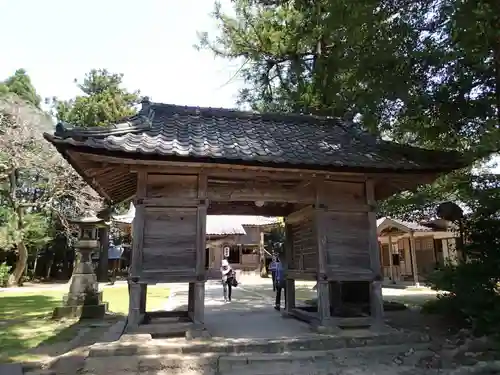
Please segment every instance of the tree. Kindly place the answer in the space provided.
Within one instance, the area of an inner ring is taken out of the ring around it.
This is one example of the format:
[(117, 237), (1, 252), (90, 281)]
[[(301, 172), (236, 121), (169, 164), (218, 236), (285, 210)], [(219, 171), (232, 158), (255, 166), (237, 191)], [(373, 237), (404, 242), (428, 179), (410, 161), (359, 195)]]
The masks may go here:
[(58, 120), (66, 122), (74, 126), (84, 127), (103, 126), (110, 125), (136, 113), (135, 105), (139, 103), (139, 92), (130, 92), (122, 87), (123, 75), (111, 73), (104, 69), (98, 70), (93, 69), (87, 74), (82, 82), (74, 81), (83, 94), (69, 101), (62, 101), (54, 100), (54, 106), (55, 114)]
[(467, 261), (456, 264), (448, 264), (441, 270), (435, 271), (429, 278), (430, 285), (437, 290), (443, 290), (448, 291), (437, 300), (427, 304), (426, 310), (441, 312), (450, 318), (469, 325), (476, 334), (497, 333), (500, 326), (500, 297), (498, 290), (500, 279), (500, 253), (498, 249), (498, 243), (500, 236), (500, 175), (481, 175), (463, 181), (462, 191), (469, 196), (463, 199), (469, 203), (472, 212), (465, 217), (465, 254)]
[[(473, 160), (482, 160), (498, 150), (499, 141), (500, 85), (500, 3), (490, 0), (460, 2), (455, 0), (409, 2), (405, 0), (361, 1), (322, 0), (316, 1), (302, 0), (292, 1), (234, 0), (234, 15), (226, 14), (217, 3), (213, 14), (221, 34), (214, 38), (202, 33), (199, 47), (211, 49), (219, 57), (243, 60), (240, 72), (247, 85), (240, 93), (240, 102), (260, 111), (289, 111), (333, 115), (352, 120), (352, 125), (400, 142), (431, 148), (463, 150)], [(386, 214), (404, 214), (406, 203), (439, 200), (443, 196), (456, 194), (452, 177), (438, 181), (436, 185), (419, 189), (416, 195), (404, 193), (386, 202), (383, 207)], [(412, 204), (410, 212), (420, 216), (427, 213)], [(469, 169), (457, 174), (468, 175)]]
[(4, 210), (0, 213), (0, 247), (17, 251), (18, 255), (16, 264), (8, 281), (9, 285), (19, 284), (25, 271), (28, 257), (28, 248), (32, 246), (41, 247), (51, 239), (49, 227), (53, 225), (51, 218), (55, 217), (68, 228), (66, 218), (80, 212), (100, 201), (98, 195), (91, 189), (83, 181), (57, 152), (43, 139), (42, 131), (52, 131), (53, 125), (50, 116), (13, 94), (0, 99), (0, 198)]
[(41, 97), (37, 94), (36, 90), (33, 85), (29, 76), (24, 69), (18, 69), (13, 75), (2, 82), (0, 82), (0, 97), (9, 94), (16, 94), (20, 98), (24, 100), (32, 105), (37, 108), (40, 108), (41, 101)]
[[(123, 81), (123, 74), (119, 74), (111, 73), (104, 69), (97, 70), (93, 69), (85, 76), (83, 82), (79, 83), (75, 80), (79, 89), (84, 94), (69, 101), (60, 101), (54, 100), (54, 104), (55, 114), (58, 120), (67, 122), (73, 126), (88, 127), (101, 126), (105, 126), (116, 123), (123, 119), (136, 113), (136, 106), (139, 101), (139, 91), (130, 92), (122, 87)], [(107, 247), (103, 246), (100, 258), (99, 267), (99, 274), (101, 282), (107, 280), (108, 259)], [(100, 243), (107, 243), (108, 231), (102, 231), (100, 236), (106, 239)], [(123, 207), (128, 206), (128, 202), (124, 202)]]

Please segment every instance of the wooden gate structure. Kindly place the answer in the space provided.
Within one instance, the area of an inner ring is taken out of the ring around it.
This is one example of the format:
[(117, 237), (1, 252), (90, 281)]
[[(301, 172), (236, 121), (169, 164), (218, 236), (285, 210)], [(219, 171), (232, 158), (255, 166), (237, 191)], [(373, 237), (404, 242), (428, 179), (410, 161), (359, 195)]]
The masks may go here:
[[(375, 207), (376, 201), (424, 183), (430, 183), (439, 175), (467, 165), (458, 153), (426, 150), (380, 140), (362, 131), (354, 124), (332, 118), (293, 114), (260, 114), (221, 109), (176, 106), (151, 102), (145, 97), (140, 112), (122, 123), (106, 128), (74, 128), (58, 123), (55, 134), (43, 134), (90, 185), (112, 205), (133, 198), (136, 209), (133, 232), (133, 247), (130, 277), (130, 293), (129, 326), (139, 325), (145, 313), (146, 286), (150, 283), (189, 282), (189, 314), (194, 322), (204, 323), (205, 263), (205, 231), (207, 214), (225, 214), (279, 216), (285, 217), (286, 229), (287, 302), (285, 311), (293, 315), (306, 315), (318, 324), (333, 327), (342, 326), (342, 303), (355, 300), (348, 290), (364, 290), (367, 297), (358, 303), (368, 303), (371, 324), (383, 324), (382, 280), (377, 236)], [(317, 280), (318, 312), (306, 313), (295, 306), (294, 280)]]

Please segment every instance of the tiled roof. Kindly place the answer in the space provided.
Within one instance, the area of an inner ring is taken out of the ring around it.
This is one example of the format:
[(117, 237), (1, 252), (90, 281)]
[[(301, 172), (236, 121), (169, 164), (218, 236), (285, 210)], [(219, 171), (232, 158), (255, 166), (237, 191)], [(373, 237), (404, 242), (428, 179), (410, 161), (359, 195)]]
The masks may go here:
[(206, 222), (206, 235), (245, 235), (246, 232), (242, 225), (237, 221), (230, 217), (222, 215), (208, 215)]
[(351, 168), (356, 169), (448, 171), (466, 166), (459, 153), (424, 150), (381, 140), (362, 131), (354, 124), (348, 124), (337, 118), (292, 114), (261, 114), (223, 109), (188, 107), (145, 102), (140, 113), (113, 127), (95, 129), (69, 128), (63, 124), (58, 124), (54, 135), (44, 134), (45, 138), (58, 147), (69, 145), (100, 151), (131, 153), (135, 158), (148, 157), (181, 160), (213, 161), (223, 163), (258, 164), (289, 166), (320, 169)]
[(412, 222), (404, 221), (397, 219), (395, 219), (384, 217), (377, 220), (377, 227), (379, 227), (385, 220), (389, 220), (405, 227), (410, 231), (425, 232), (430, 231), (428, 232), (433, 231), (433, 229), (429, 227), (420, 224), (416, 222)]

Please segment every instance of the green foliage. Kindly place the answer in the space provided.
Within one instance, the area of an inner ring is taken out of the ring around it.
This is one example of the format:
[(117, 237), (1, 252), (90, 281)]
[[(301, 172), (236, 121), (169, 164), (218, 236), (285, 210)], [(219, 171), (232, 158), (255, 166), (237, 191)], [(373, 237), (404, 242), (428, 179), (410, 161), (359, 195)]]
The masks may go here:
[(267, 233), (264, 234), (264, 241), (266, 249), (270, 252), (282, 253), (283, 251), (285, 239), (285, 230), (284, 223), (280, 222)]
[[(353, 120), (352, 125), (399, 142), (436, 149), (453, 149), (466, 152), (474, 160), (482, 160), (499, 150), (500, 132), (498, 117), (500, 110), (500, 2), (491, 0), (441, 1), (427, 0), (409, 3), (405, 0), (383, 1), (301, 0), (285, 2), (279, 1), (234, 0), (232, 13), (225, 11), (217, 3), (213, 16), (219, 27), (219, 35), (211, 38), (207, 33), (201, 33), (199, 47), (211, 49), (217, 56), (242, 61), (240, 73), (247, 85), (240, 93), (240, 102), (260, 111), (289, 111), (333, 115)], [(458, 194), (454, 184), (455, 177), (470, 175), (470, 170), (465, 170), (447, 178), (442, 178), (435, 185), (420, 188), (415, 195), (404, 193), (382, 204), (381, 213), (407, 217), (427, 216), (438, 201)]]
[(465, 228), (465, 236), (466, 240), (465, 251), (467, 261), (454, 265), (450, 264), (431, 275), (429, 282), (434, 289), (449, 292), (439, 298), (437, 302), (431, 303), (425, 308), (429, 311), (437, 311), (470, 324), (474, 331), (479, 334), (499, 332), (500, 328), (500, 253), (499, 249), (500, 233), (500, 176), (478, 177), (470, 186), (469, 193), (469, 200), (473, 213), (467, 217)]
[(62, 101), (54, 100), (54, 109), (57, 119), (78, 127), (106, 126), (121, 120), (136, 113), (134, 106), (138, 104), (139, 100), (139, 92), (129, 92), (122, 87), (123, 74), (112, 74), (105, 69), (99, 70), (94, 69), (89, 72), (81, 83), (76, 82), (83, 95), (77, 97), (68, 101)]
[(0, 96), (8, 94), (16, 94), (20, 98), (24, 100), (32, 105), (37, 108), (40, 108), (41, 101), (41, 97), (37, 94), (36, 90), (33, 85), (29, 76), (24, 69), (17, 69), (14, 75), (8, 78), (4, 81), (0, 83)]
[(4, 287), (7, 286), (7, 282), (9, 277), (9, 274), (11, 267), (7, 266), (7, 264), (6, 263), (2, 263), (1, 265), (0, 263), (0, 287)]

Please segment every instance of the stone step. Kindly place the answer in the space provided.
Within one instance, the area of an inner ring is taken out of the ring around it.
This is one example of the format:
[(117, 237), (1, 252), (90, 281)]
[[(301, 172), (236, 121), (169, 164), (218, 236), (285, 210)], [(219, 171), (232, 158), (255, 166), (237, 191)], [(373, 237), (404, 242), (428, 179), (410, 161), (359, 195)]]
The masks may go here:
[(370, 346), (391, 345), (400, 345), (410, 343), (417, 343), (428, 342), (430, 339), (428, 335), (415, 332), (392, 331), (377, 333), (367, 330), (347, 330), (341, 335), (329, 335), (313, 334), (302, 337), (277, 339), (273, 340), (265, 339), (233, 339), (213, 337), (209, 339), (199, 340), (171, 339), (151, 339), (151, 335), (124, 335), (118, 342), (108, 343), (100, 343), (92, 345), (89, 356), (94, 357), (122, 356), (163, 354), (230, 353), (280, 353), (294, 351), (329, 350)]
[(265, 375), (292, 374), (313, 374), (318, 375), (323, 374), (342, 373), (342, 369), (356, 368), (360, 370), (359, 374), (371, 374), (378, 373), (383, 374), (391, 373), (382, 369), (401, 367), (409, 368), (417, 366), (422, 359), (432, 354), (428, 343), (422, 344), (389, 345), (373, 347), (354, 348), (330, 350), (291, 352), (276, 354), (239, 354), (222, 356), (218, 358), (218, 375), (229, 375), (258, 374)]
[[(99, 357), (91, 357), (87, 358), (84, 369), (79, 374), (161, 374), (178, 375), (182, 374), (199, 375), (252, 375), (313, 374), (317, 375), (338, 374), (350, 374), (349, 369), (357, 369), (356, 375), (381, 374), (390, 374), (390, 369), (408, 369), (416, 367), (420, 359), (429, 354), (428, 344), (399, 345), (330, 350), (308, 351), (294, 351), (277, 354), (266, 354), (244, 353), (225, 355), (210, 353), (193, 355), (185, 354), (162, 354), (142, 356), (124, 356), (111, 359)], [(413, 372), (422, 375), (429, 369), (421, 368), (422, 372)]]

